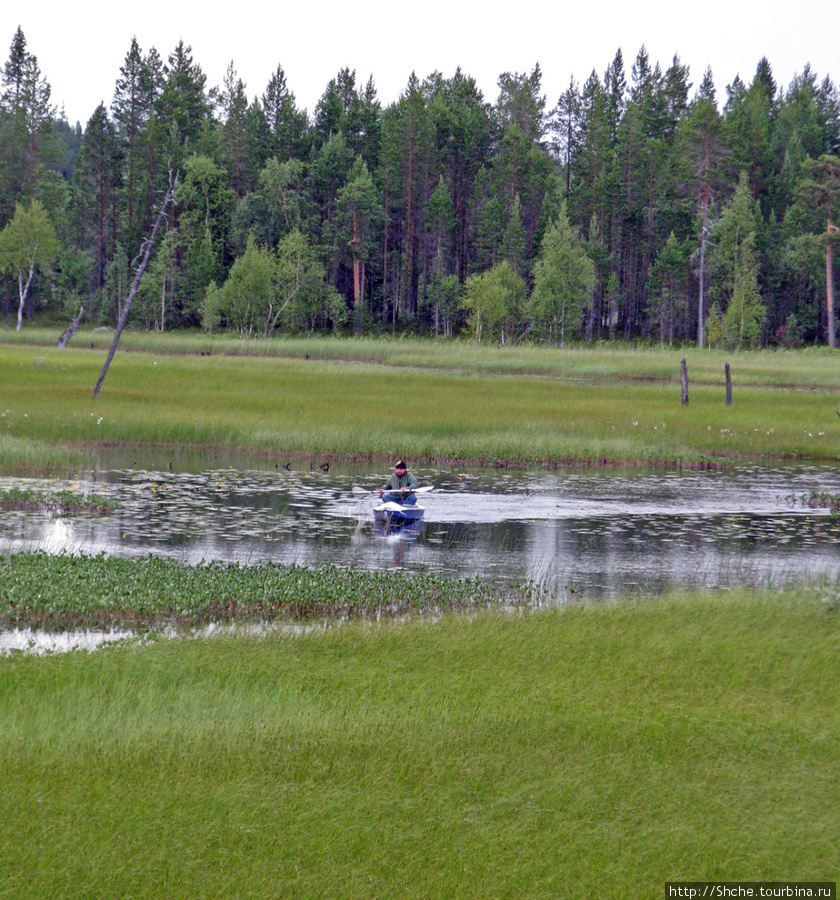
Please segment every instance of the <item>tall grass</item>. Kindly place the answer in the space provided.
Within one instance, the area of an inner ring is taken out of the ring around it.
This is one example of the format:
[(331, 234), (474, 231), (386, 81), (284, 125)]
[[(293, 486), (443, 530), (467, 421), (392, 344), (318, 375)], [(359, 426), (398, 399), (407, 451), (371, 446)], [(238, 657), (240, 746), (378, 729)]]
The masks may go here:
[[(0, 382), (4, 387), (0, 424), (0, 465), (10, 468), (25, 440), (37, 447), (96, 448), (120, 445), (213, 447), (279, 457), (383, 458), (399, 451), (417, 460), (467, 460), (486, 463), (664, 462), (689, 464), (712, 457), (836, 459), (840, 451), (837, 366), (834, 357), (812, 354), (777, 356), (791, 361), (782, 381), (812, 386), (806, 390), (779, 386), (771, 375), (771, 354), (744, 356), (743, 365), (755, 359), (753, 379), (768, 376), (761, 386), (736, 386), (734, 405), (726, 407), (722, 383), (692, 385), (688, 408), (680, 404), (677, 355), (656, 351), (553, 351), (551, 377), (536, 374), (549, 350), (519, 350), (525, 374), (501, 374), (483, 366), (496, 358), (488, 348), (452, 348), (409, 342), (418, 359), (415, 365), (290, 357), (197, 355), (193, 353), (123, 352), (116, 358), (98, 400), (91, 402), (90, 393), (103, 359), (99, 352), (83, 349), (59, 351), (0, 343)], [(354, 341), (333, 342), (345, 354)], [(434, 363), (435, 354), (446, 358), (446, 366)], [(642, 361), (632, 371), (627, 360)]]
[(337, 627), (291, 636), (170, 641), (44, 658), (0, 658), (0, 823), (1, 897), (290, 897), (617, 898), (662, 896), (666, 880), (835, 880), (840, 870), (840, 788), (836, 766), (840, 724), (840, 682), (833, 676), (840, 647), (837, 612), (806, 592), (736, 593), (522, 614)]

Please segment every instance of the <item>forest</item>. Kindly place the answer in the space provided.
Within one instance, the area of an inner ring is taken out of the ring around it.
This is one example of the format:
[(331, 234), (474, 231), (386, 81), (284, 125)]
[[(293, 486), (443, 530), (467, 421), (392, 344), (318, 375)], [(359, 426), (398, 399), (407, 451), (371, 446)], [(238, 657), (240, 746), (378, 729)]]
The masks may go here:
[[(89, 325), (114, 327), (131, 294), (130, 325), (138, 330), (198, 328), (254, 335), (324, 332), (463, 336), (491, 342), (635, 341), (728, 348), (836, 344), (834, 250), (840, 201), (840, 93), (827, 74), (821, 78), (806, 64), (787, 87), (776, 83), (769, 60), (760, 59), (750, 82), (737, 78), (720, 92), (708, 68), (696, 84), (677, 55), (665, 69), (641, 47), (627, 70), (620, 49), (602, 71), (571, 82), (558, 99), (543, 95), (541, 70), (500, 74), (496, 102), (488, 101), (467, 73), (410, 75), (398, 100), (383, 106), (372, 78), (362, 85), (346, 67), (330, 80), (312, 113), (299, 107), (280, 64), (259, 96), (250, 96), (232, 61), (221, 86), (212, 86), (183, 40), (166, 57), (131, 40), (107, 105), (99, 104), (86, 124), (72, 126), (51, 102), (51, 88), (19, 27), (3, 69), (0, 109), (0, 312), (7, 327), (25, 328), (32, 319), (62, 326), (78, 315)], [(129, 292), (167, 192), (172, 192), (135, 295)]]

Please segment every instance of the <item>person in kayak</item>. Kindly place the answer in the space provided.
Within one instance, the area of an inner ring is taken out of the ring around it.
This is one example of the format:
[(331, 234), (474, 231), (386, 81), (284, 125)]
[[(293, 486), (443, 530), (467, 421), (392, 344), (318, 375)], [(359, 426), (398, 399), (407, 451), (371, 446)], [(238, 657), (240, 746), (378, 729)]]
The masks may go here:
[(384, 502), (396, 502), (405, 505), (416, 505), (417, 497), (413, 492), (420, 485), (416, 475), (407, 471), (406, 463), (401, 459), (395, 463), (395, 472), (388, 479), (385, 485), (378, 490)]

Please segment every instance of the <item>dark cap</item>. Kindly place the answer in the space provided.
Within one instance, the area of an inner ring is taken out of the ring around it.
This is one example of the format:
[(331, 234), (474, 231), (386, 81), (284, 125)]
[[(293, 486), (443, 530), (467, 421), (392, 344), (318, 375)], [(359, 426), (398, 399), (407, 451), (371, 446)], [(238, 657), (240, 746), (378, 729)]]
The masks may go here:
[(395, 464), (395, 469), (407, 469), (406, 463), (401, 459), (399, 459)]

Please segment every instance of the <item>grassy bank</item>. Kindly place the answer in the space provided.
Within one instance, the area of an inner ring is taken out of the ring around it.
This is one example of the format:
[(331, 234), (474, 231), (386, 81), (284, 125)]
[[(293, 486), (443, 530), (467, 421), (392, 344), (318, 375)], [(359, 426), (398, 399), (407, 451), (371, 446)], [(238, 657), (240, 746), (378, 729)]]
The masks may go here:
[(840, 723), (840, 684), (834, 675), (840, 645), (839, 612), (805, 591), (696, 596), (536, 613), (349, 625), (292, 636), (169, 641), (59, 656), (0, 658), (0, 764), (3, 774), (0, 825), (0, 897), (263, 897), (652, 898), (662, 896), (666, 880), (835, 880), (840, 872), (840, 788), (836, 768)]
[[(98, 400), (92, 402), (89, 395), (105, 357), (101, 350), (79, 346), (62, 351), (9, 341), (0, 342), (0, 381), (5, 387), (0, 414), (0, 470), (57, 469), (73, 454), (80, 460), (109, 445), (211, 448), (224, 452), (244, 451), (278, 460), (389, 460), (396, 451), (423, 462), (558, 464), (625, 463), (688, 465), (733, 458), (834, 460), (840, 456), (839, 357), (818, 352), (746, 354), (736, 357), (689, 354), (690, 406), (680, 405), (679, 354), (673, 351), (501, 349), (429, 342), (365, 341), (264, 342), (265, 355), (232, 355), (231, 347), (254, 352), (262, 345), (223, 338), (139, 335), (116, 358)], [(733, 361), (735, 402), (727, 408), (723, 387), (723, 359)]]

